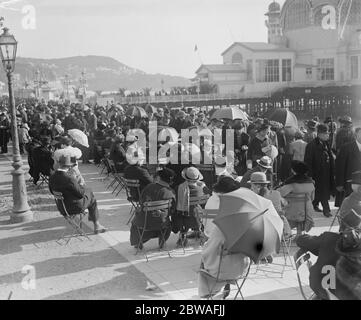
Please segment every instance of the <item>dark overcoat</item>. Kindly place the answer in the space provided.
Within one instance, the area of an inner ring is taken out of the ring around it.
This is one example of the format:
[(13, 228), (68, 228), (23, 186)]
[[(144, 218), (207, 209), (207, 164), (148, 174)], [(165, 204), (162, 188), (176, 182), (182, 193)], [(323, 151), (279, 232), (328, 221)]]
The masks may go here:
[(327, 142), (323, 142), (317, 137), (306, 146), (305, 157), (305, 163), (308, 165), (311, 176), (315, 182), (315, 199), (322, 200), (329, 200), (331, 195), (334, 194), (335, 188), (335, 181), (334, 177), (335, 165), (335, 161), (334, 156), (328, 143)]

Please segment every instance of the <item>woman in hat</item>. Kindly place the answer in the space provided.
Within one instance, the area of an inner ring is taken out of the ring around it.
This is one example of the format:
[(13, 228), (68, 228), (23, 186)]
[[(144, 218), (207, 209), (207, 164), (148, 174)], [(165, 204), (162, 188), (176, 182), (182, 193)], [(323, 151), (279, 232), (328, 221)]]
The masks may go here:
[(308, 175), (308, 167), (304, 162), (296, 161), (292, 161), (292, 176), (285, 181), (284, 185), (280, 188), (278, 190), (282, 196), (287, 200), (288, 204), (285, 210), (285, 215), (291, 227), (297, 229), (297, 234), (302, 234), (304, 231), (309, 232), (314, 225), (312, 214), (314, 213), (312, 202), (314, 198), (315, 189), (314, 182)]
[(203, 177), (199, 170), (194, 167), (190, 167), (183, 170), (181, 174), (185, 181), (178, 186), (176, 194), (177, 195), (176, 204), (176, 211), (172, 217), (172, 231), (175, 233), (180, 233), (177, 245), (183, 247), (187, 245), (187, 240), (186, 235), (189, 229), (191, 229), (199, 235), (201, 226), (199, 218), (197, 216), (197, 211), (194, 206), (190, 206), (190, 199), (196, 197), (200, 197), (211, 192), (202, 181)]

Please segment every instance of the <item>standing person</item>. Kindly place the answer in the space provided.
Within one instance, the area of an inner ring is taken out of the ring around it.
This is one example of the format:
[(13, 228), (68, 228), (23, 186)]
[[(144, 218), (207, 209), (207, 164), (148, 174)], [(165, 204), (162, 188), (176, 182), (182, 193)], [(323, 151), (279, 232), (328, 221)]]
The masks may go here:
[(31, 139), (29, 133), (29, 128), (27, 124), (28, 123), (22, 123), (19, 129), (19, 144), (20, 154), (24, 154), (25, 146), (25, 145), (29, 143)]
[(338, 153), (342, 146), (348, 143), (354, 142), (355, 140), (355, 134), (354, 134), (352, 118), (348, 116), (343, 116), (339, 121), (341, 125), (340, 129), (337, 132), (335, 138), (335, 143), (334, 148), (336, 151)]
[[(329, 202), (330, 197), (334, 192), (335, 185), (334, 176), (334, 171), (335, 167), (334, 158), (331, 148), (328, 142), (329, 138), (329, 130), (328, 126), (324, 124), (320, 124), (317, 128), (317, 137), (307, 145), (305, 155), (305, 162), (308, 166), (312, 177), (315, 182), (315, 198), (313, 202), (314, 210), (323, 213), (325, 217), (330, 217), (332, 216), (328, 200)], [(318, 206), (321, 201), (323, 212)]]
[(361, 171), (361, 127), (355, 128), (356, 141), (343, 145), (340, 149), (337, 155), (336, 160), (336, 186), (337, 192), (335, 206), (338, 207), (341, 205), (344, 197), (348, 197), (352, 192), (351, 183), (352, 174), (357, 171)]
[(262, 124), (258, 129), (256, 135), (250, 142), (249, 147), (248, 145), (247, 163), (247, 167), (250, 168), (257, 166), (257, 160), (261, 159), (264, 155), (265, 157), (267, 152), (271, 147), (271, 142), (269, 137), (270, 131), (270, 125), (268, 124)]
[(1, 152), (2, 154), (6, 154), (8, 152), (8, 148), (7, 147), (10, 137), (10, 122), (8, 118), (4, 112), (3, 111), (0, 115), (0, 142)]
[(313, 120), (311, 120), (306, 123), (307, 132), (304, 136), (304, 141), (307, 143), (309, 143), (313, 141), (317, 136), (317, 122)]
[(292, 160), (300, 161), (303, 162), (304, 160), (305, 153), (307, 144), (303, 139), (303, 135), (301, 131), (297, 131), (295, 135), (295, 141), (291, 142), (289, 148), (289, 152), (292, 158)]
[(247, 170), (247, 156), (248, 146), (250, 141), (250, 137), (246, 132), (246, 127), (245, 123), (241, 120), (234, 120), (233, 124), (234, 134), (234, 150), (238, 161), (238, 165), (234, 168), (239, 176), (243, 176), (244, 174)]

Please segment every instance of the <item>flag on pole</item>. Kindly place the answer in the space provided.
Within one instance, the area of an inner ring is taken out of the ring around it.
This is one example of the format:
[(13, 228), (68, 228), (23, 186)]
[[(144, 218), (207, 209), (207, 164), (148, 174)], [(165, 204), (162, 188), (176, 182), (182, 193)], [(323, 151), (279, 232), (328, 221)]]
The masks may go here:
[(194, 50), (195, 52), (198, 51), (198, 47), (199, 46), (195, 45), (195, 49)]

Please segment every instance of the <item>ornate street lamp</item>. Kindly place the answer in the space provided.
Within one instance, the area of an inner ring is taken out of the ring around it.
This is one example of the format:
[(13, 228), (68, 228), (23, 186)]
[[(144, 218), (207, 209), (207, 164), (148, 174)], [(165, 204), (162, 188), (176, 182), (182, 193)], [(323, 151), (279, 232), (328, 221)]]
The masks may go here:
[(17, 42), (13, 35), (10, 34), (8, 28), (4, 28), (3, 32), (0, 36), (0, 53), (2, 62), (8, 79), (9, 95), (9, 103), (11, 110), (11, 123), (13, 150), (13, 161), (12, 165), (15, 169), (11, 173), (13, 177), (13, 184), (12, 188), (13, 194), (13, 211), (10, 216), (11, 223), (19, 223), (28, 222), (33, 220), (33, 214), (31, 211), (27, 201), (27, 193), (24, 172), (22, 168), (22, 159), (20, 154), (18, 133), (14, 94), (13, 93), (12, 82), (13, 78), (12, 74), (15, 68), (15, 64), (17, 48)]

